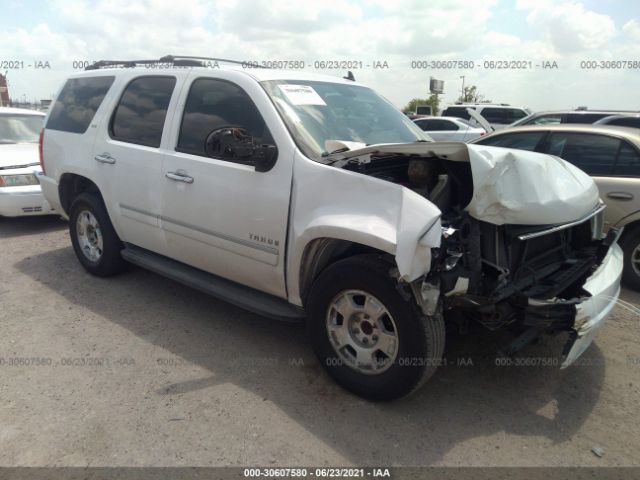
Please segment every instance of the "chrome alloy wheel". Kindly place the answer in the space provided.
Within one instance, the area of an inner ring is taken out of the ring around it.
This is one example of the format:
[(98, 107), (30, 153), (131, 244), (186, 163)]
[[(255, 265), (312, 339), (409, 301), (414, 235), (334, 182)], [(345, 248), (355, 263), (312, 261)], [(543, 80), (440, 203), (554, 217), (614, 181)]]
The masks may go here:
[(347, 290), (339, 293), (331, 302), (326, 316), (326, 326), (331, 345), (344, 363), (348, 366), (363, 374), (379, 374), (387, 370), (393, 363), (398, 353), (399, 344), (397, 330), (394, 320), (382, 302), (367, 292), (356, 290)]
[(99, 261), (103, 253), (103, 240), (99, 223), (93, 213), (88, 210), (82, 210), (77, 218), (76, 225), (76, 233), (79, 246), (85, 257), (90, 261), (95, 263)]

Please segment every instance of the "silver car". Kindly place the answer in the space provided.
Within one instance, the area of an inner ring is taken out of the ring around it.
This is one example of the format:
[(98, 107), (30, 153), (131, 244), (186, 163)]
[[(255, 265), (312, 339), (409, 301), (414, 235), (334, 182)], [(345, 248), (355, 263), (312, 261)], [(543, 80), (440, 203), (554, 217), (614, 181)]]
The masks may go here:
[(488, 133), (484, 128), (475, 126), (466, 120), (454, 117), (425, 117), (412, 120), (435, 141), (457, 141), (468, 142)]

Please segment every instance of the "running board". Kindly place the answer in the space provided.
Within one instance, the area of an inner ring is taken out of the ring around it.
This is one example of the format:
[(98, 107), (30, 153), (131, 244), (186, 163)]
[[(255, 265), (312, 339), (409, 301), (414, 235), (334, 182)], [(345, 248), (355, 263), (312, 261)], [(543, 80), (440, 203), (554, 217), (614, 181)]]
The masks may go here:
[(266, 293), (250, 288), (190, 266), (164, 256), (130, 244), (125, 244), (125, 248), (121, 252), (122, 257), (129, 262), (235, 305), (261, 315), (287, 321), (295, 321), (305, 318), (305, 313), (303, 309), (293, 305), (284, 300)]

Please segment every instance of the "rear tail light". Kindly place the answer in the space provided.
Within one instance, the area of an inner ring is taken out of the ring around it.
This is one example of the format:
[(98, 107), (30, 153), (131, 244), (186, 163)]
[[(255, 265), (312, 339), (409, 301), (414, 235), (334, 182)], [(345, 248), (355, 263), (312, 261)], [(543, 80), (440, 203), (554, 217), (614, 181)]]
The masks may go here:
[(45, 169), (43, 155), (43, 146), (44, 132), (44, 128), (42, 128), (40, 133), (39, 140), (39, 162), (42, 169), (43, 173), (45, 173)]

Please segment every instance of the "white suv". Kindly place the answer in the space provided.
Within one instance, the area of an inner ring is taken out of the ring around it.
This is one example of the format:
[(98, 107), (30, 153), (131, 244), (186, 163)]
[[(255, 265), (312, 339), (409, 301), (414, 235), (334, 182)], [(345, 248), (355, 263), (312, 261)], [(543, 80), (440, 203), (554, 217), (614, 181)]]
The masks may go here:
[(444, 109), (441, 115), (457, 117), (471, 122), (475, 125), (480, 126), (469, 114), (467, 108), (471, 108), (478, 113), (490, 124), (493, 129), (502, 129), (515, 122), (530, 115), (532, 113), (529, 109), (522, 107), (518, 107), (505, 104), (462, 103), (451, 105)]
[(343, 386), (369, 399), (391, 399), (410, 393), (429, 377), (442, 360), (446, 327), (466, 329), (471, 321), (492, 330), (509, 328), (523, 333), (503, 350), (508, 354), (542, 334), (565, 333), (568, 345), (558, 363), (567, 366), (585, 350), (617, 300), (622, 261), (616, 230), (602, 236), (602, 205), (592, 179), (578, 169), (552, 156), (451, 142), (430, 143), (408, 118), (369, 88), (352, 81), (320, 75), (240, 67), (204, 68), (195, 59), (162, 58), (173, 65), (104, 62), (67, 80), (49, 112), (43, 137), (44, 192), (49, 201), (69, 218), (71, 239), (78, 259), (88, 271), (101, 277), (121, 272), (129, 261), (264, 315), (307, 320), (312, 344), (323, 366)]

